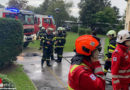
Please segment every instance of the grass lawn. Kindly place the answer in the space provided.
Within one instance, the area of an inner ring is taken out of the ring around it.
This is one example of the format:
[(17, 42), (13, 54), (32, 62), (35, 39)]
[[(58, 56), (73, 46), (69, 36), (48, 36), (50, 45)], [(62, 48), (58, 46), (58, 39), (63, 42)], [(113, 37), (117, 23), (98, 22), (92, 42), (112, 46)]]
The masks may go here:
[[(65, 47), (64, 48), (64, 52), (72, 52), (75, 48), (75, 42), (76, 38), (80, 37), (79, 36), (77, 33), (69, 32), (67, 34)], [(34, 41), (34, 42), (29, 44), (29, 47), (38, 49), (40, 46), (40, 42), (41, 41), (38, 40)], [(105, 41), (106, 45), (105, 43), (105, 54), (107, 52), (108, 40), (108, 38), (106, 38)], [(107, 37), (104, 35), (98, 35), (96, 36), (102, 38), (103, 37)]]
[(105, 40), (105, 44), (104, 48), (105, 46), (104, 50), (104, 54), (108, 53), (107, 52), (108, 47), (109, 43), (109, 40), (106, 36)]
[(66, 52), (72, 52), (75, 48), (75, 41), (79, 36), (79, 35), (75, 33), (69, 32), (68, 34), (67, 32), (66, 42), (64, 50)]
[(31, 81), (28, 77), (23, 70), (22, 66), (20, 65), (12, 65), (11, 67), (7, 68), (4, 70), (2, 70), (2, 74), (8, 75), (6, 76), (15, 83), (17, 90), (36, 90), (36, 89)]
[[(75, 47), (75, 41), (76, 39), (79, 35), (75, 33), (69, 32), (67, 34), (65, 47), (64, 50), (66, 52), (72, 52)], [(29, 44), (29, 47), (38, 49), (40, 46), (40, 42), (41, 41), (38, 40), (34, 41), (34, 42)]]

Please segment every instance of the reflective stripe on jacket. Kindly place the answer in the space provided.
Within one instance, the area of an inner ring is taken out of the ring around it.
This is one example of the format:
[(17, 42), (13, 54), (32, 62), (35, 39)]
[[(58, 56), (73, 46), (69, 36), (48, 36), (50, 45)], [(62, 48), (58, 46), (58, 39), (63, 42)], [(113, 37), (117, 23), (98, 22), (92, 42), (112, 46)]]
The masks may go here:
[(128, 83), (130, 83), (130, 52), (128, 52), (128, 48), (122, 45), (118, 44), (115, 50), (112, 55), (112, 65), (111, 69), (112, 73), (112, 82), (114, 90), (122, 88), (121, 87), (121, 83), (125, 83), (123, 84)]
[(75, 64), (70, 66), (70, 69), (68, 77), (68, 90), (105, 90), (105, 81), (103, 77), (104, 77), (104, 74), (101, 68), (101, 66), (99, 62), (97, 61), (98, 62), (94, 62), (91, 64), (85, 60), (82, 61), (84, 62), (79, 65), (77, 65)]

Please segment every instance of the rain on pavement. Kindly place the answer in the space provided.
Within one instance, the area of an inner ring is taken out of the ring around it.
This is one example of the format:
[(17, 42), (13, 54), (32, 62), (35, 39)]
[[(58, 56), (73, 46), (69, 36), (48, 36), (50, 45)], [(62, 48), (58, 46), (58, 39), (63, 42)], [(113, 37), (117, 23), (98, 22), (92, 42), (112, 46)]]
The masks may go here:
[[(73, 52), (64, 52), (63, 56), (64, 58), (62, 59), (62, 63), (60, 63), (60, 64), (54, 61), (51, 61), (52, 67), (47, 67), (45, 62), (42, 70), (41, 65), (42, 52), (38, 50), (30, 48), (25, 48), (27, 49), (24, 49), (22, 54), (19, 56), (18, 57), (17, 63), (18, 61), (18, 63), (23, 65), (24, 69), (24, 70), (27, 74), (29, 77), (33, 82), (37, 88), (39, 90), (67, 90), (67, 81), (69, 69), (70, 64), (70, 60), (72, 56), (74, 56), (75, 53)], [(102, 61), (103, 57), (102, 56), (104, 55), (100, 54), (99, 57), (100, 62), (101, 60), (101, 64), (104, 64), (104, 61)], [(112, 86), (110, 85), (106, 85), (106, 90), (112, 90)], [(104, 46), (104, 39), (102, 39), (102, 42)], [(109, 73), (107, 76), (107, 77), (111, 77)], [(104, 51), (100, 52), (103, 53), (103, 52)], [(56, 56), (55, 54), (54, 56)]]

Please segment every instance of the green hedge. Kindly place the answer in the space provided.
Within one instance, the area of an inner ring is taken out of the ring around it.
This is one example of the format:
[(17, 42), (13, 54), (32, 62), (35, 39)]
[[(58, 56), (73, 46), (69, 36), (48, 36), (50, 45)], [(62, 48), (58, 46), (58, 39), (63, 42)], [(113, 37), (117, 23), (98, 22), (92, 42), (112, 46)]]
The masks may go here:
[(2, 79), (3, 87), (4, 88), (16, 88), (16, 85), (12, 82), (14, 81), (9, 80), (6, 75), (4, 75), (0, 74), (0, 79)]
[(0, 18), (0, 68), (1, 68), (7, 65), (13, 61), (16, 60), (16, 56), (17, 56), (21, 53), (22, 49), (23, 41), (23, 27), (20, 21), (12, 19), (8, 19)]
[(91, 34), (91, 29), (89, 28), (79, 28), (79, 32), (78, 32), (80, 36), (83, 35), (87, 34)]
[(72, 26), (71, 31), (71, 32), (78, 33), (78, 26)]

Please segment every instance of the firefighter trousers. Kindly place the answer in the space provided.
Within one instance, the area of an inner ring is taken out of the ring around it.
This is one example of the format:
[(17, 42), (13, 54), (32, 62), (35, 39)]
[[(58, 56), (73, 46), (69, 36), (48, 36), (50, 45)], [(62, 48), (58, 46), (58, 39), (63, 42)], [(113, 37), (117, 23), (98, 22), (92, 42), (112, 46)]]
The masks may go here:
[(41, 65), (42, 67), (45, 61), (46, 61), (47, 66), (51, 66), (50, 63), (51, 51), (50, 53), (47, 49), (43, 49), (43, 55), (41, 61)]
[(57, 48), (55, 49), (57, 53), (57, 59), (58, 57), (57, 61), (59, 62), (63, 61), (62, 60), (63, 48)]
[(105, 75), (108, 71), (108, 69), (111, 69), (111, 61), (106, 60), (104, 67), (104, 69)]

